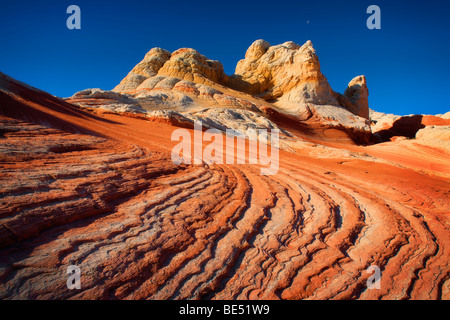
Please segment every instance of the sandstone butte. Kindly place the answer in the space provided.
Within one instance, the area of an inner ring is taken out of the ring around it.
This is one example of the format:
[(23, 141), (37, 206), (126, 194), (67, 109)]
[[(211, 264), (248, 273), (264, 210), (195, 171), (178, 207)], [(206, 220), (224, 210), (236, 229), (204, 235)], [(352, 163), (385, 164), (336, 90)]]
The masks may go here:
[[(0, 73), (0, 299), (450, 299), (450, 294), (450, 197), (450, 120), (449, 114), (398, 116), (380, 113), (369, 109), (367, 84), (364, 76), (354, 77), (343, 94), (334, 92), (322, 73), (317, 55), (310, 41), (301, 46), (291, 42), (273, 46), (261, 39), (251, 45), (231, 76), (226, 75), (220, 62), (209, 59), (192, 49), (180, 49), (172, 53), (158, 48), (151, 49), (139, 64), (112, 90), (86, 89), (67, 99), (60, 99)], [(280, 129), (280, 167), (276, 175), (261, 176), (258, 166), (247, 164), (227, 164), (175, 165), (170, 158), (172, 148), (171, 133), (181, 126), (193, 134), (193, 121), (200, 121), (208, 128), (242, 130), (253, 128)], [(68, 290), (66, 285), (68, 265), (78, 265), (81, 270), (81, 290)], [(380, 266), (381, 289), (368, 290), (366, 282), (372, 274), (366, 271), (372, 265)]]

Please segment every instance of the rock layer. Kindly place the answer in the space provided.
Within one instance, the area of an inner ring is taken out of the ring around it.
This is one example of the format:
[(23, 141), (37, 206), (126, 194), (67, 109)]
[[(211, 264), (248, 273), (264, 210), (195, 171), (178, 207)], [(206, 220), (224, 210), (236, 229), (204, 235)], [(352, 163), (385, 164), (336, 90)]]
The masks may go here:
[[(257, 165), (174, 165), (170, 159), (172, 125), (119, 115), (87, 111), (5, 77), (0, 77), (0, 172), (0, 235), (0, 299), (381, 299), (449, 299), (450, 269), (449, 209), (450, 205), (448, 190), (450, 174), (448, 149), (432, 149), (412, 141), (390, 142), (377, 146), (361, 147), (324, 139), (322, 144), (308, 142), (297, 141), (296, 152), (280, 152), (280, 170), (274, 176), (261, 176)], [(81, 270), (81, 290), (68, 290), (66, 286), (68, 265), (78, 265)], [(371, 264), (379, 266), (382, 274), (380, 290), (368, 290), (366, 282), (371, 274), (366, 271)], [(271, 114), (277, 119), (290, 123), (283, 114)]]

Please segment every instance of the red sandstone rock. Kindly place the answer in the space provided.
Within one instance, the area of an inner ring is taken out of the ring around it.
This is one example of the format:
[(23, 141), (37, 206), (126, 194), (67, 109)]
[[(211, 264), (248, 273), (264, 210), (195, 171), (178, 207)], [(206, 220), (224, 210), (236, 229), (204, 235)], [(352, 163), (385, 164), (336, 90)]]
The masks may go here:
[[(298, 140), (298, 145), (289, 152), (280, 150), (280, 169), (275, 176), (261, 176), (259, 168), (252, 165), (174, 165), (170, 160), (172, 125), (122, 115), (85, 111), (71, 104), (2, 76), (0, 80), (0, 278), (0, 299), (376, 299), (449, 299), (450, 248), (449, 229), (449, 149), (427, 148), (410, 140), (360, 147), (343, 138), (342, 132), (320, 127), (320, 119), (311, 119), (313, 125), (296, 125), (296, 118), (287, 116), (269, 107), (259, 107), (281, 126), (289, 129)], [(83, 273), (81, 290), (68, 290), (66, 269), (70, 265), (78, 265)], [(367, 290), (367, 267), (375, 264), (382, 269), (381, 290)]]

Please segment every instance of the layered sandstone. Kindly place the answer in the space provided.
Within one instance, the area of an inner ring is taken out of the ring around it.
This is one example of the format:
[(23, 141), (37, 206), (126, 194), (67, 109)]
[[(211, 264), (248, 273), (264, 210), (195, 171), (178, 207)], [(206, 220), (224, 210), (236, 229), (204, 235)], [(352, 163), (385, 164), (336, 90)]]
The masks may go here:
[(347, 88), (344, 93), (344, 97), (346, 97), (352, 104), (355, 108), (354, 112), (364, 118), (369, 119), (369, 109), (368, 98), (369, 94), (368, 90), (365, 76), (358, 76), (351, 80)]
[[(344, 137), (347, 131), (335, 129), (352, 119), (337, 112), (335, 125), (321, 125), (322, 118), (313, 114), (307, 123), (260, 99), (185, 80), (175, 81), (165, 76), (152, 89), (115, 93), (99, 90), (84, 91), (65, 101), (0, 74), (0, 299), (360, 299), (449, 299), (450, 271), (449, 200), (448, 189), (450, 174), (448, 145), (421, 143), (428, 141), (448, 141), (448, 125), (437, 126), (434, 118), (421, 118), (426, 127), (415, 133), (416, 138), (360, 147)], [(280, 149), (280, 169), (274, 176), (261, 176), (259, 166), (230, 164), (175, 165), (171, 160), (171, 133), (185, 120), (196, 115), (216, 125), (278, 127), (286, 131), (284, 141), (291, 141), (284, 151)], [(83, 286), (78, 290), (67, 290), (67, 268), (70, 264), (80, 266)], [(371, 264), (379, 266), (382, 274), (380, 290), (368, 290), (366, 282), (371, 275), (367, 270)], [(110, 105), (134, 106), (132, 118), (126, 111), (111, 112)], [(326, 114), (334, 111), (333, 105), (323, 105)], [(266, 54), (255, 49), (254, 56)], [(168, 121), (154, 121), (165, 117)]]
[(238, 62), (234, 77), (237, 87), (244, 91), (260, 95), (266, 100), (277, 100), (282, 98), (282, 101), (304, 103), (337, 105), (337, 102), (325, 77), (321, 72), (319, 61), (311, 42), (309, 41), (302, 46), (297, 45), (291, 41), (280, 45), (273, 46), (262, 40), (258, 40), (253, 43), (247, 51), (245, 59)]
[(368, 107), (368, 92), (365, 77), (360, 76), (352, 80), (343, 96), (333, 91), (326, 78), (321, 71), (319, 60), (311, 41), (307, 41), (304, 45), (300, 46), (290, 41), (279, 45), (272, 46), (264, 40), (257, 40), (248, 49), (244, 59), (238, 62), (235, 73), (230, 80), (230, 86), (242, 91), (258, 95), (268, 101), (274, 102), (284, 110), (298, 116), (301, 119), (307, 119), (317, 106), (325, 105), (340, 106), (358, 116), (369, 119)]
[(151, 77), (159, 76), (160, 81), (164, 76), (178, 79), (178, 81), (182, 80), (191, 81), (202, 84), (211, 82), (220, 83), (226, 81), (226, 76), (224, 72), (222, 64), (218, 61), (208, 59), (195, 50), (190, 48), (182, 48), (177, 50), (172, 53), (166, 50), (159, 48), (153, 48), (147, 53), (142, 61), (137, 65), (130, 72), (113, 91), (120, 92), (133, 91), (139, 87), (144, 88), (148, 86), (142, 83), (146, 81), (154, 81)]
[[(179, 49), (171, 53), (158, 47), (149, 51), (144, 58), (112, 91), (122, 95), (108, 101), (85, 90), (74, 95), (69, 101), (84, 107), (99, 107), (113, 112), (145, 114), (150, 111), (150, 117), (155, 117), (154, 110), (176, 112), (182, 116), (189, 118), (199, 110), (225, 108), (233, 108), (235, 113), (251, 111), (258, 117), (268, 117), (268, 114), (280, 113), (305, 123), (308, 127), (333, 128), (342, 131), (357, 143), (369, 143), (371, 131), (369, 120), (368, 92), (365, 76), (358, 76), (350, 82), (348, 88), (343, 95), (333, 91), (321, 71), (318, 57), (310, 40), (302, 46), (289, 42), (274, 46), (263, 40), (257, 40), (248, 49), (243, 60), (238, 62), (235, 74), (229, 77), (225, 74), (221, 63), (207, 58), (194, 49), (186, 48)], [(221, 127), (226, 128), (220, 119), (209, 119)], [(200, 120), (204, 116), (197, 114)], [(217, 114), (217, 110), (209, 114)]]

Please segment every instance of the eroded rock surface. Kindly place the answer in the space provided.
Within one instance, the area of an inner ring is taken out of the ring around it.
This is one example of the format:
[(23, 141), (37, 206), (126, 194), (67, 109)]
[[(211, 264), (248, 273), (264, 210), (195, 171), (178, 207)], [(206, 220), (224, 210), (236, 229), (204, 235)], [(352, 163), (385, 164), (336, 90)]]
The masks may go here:
[[(215, 108), (194, 109), (198, 117), (207, 117), (222, 124), (244, 115), (242, 123), (275, 126), (288, 130), (289, 148), (280, 151), (280, 169), (276, 175), (262, 176), (258, 166), (248, 164), (176, 165), (169, 158), (172, 147), (171, 134), (178, 123), (153, 120), (187, 118), (189, 114), (171, 110), (153, 110), (144, 104), (139, 106), (156, 117), (130, 117), (123, 113), (100, 112), (99, 108), (77, 107), (68, 101), (92, 102), (97, 99), (133, 104), (143, 102), (132, 93), (115, 95), (106, 92), (87, 91), (67, 101), (62, 100), (1, 75), (0, 84), (0, 299), (388, 299), (449, 299), (450, 269), (448, 262), (450, 247), (449, 148), (444, 145), (430, 147), (417, 141), (434, 138), (430, 127), (417, 131), (417, 140), (394, 141), (372, 146), (358, 146), (345, 139), (343, 133), (331, 126), (320, 126), (321, 118), (313, 116), (309, 126), (269, 105), (245, 95), (237, 97), (253, 104), (259, 111), (234, 106), (243, 102), (226, 97), (227, 93), (186, 80), (164, 82), (188, 95), (194, 105), (202, 92), (214, 101)], [(67, 268), (71, 264), (81, 268), (81, 290), (67, 290)], [(378, 265), (382, 273), (381, 290), (368, 290), (366, 283), (371, 274), (366, 271), (370, 265)], [(253, 55), (258, 56), (265, 50), (255, 49)], [(228, 126), (240, 123), (231, 121)]]
[(290, 41), (279, 45), (272, 46), (264, 40), (257, 40), (248, 49), (243, 60), (239, 61), (234, 75), (228, 77), (224, 72), (222, 64), (218, 61), (209, 59), (194, 49), (186, 48), (178, 49), (172, 53), (159, 48), (151, 49), (144, 58), (112, 91), (133, 98), (132, 102), (116, 104), (105, 101), (95, 102), (95, 96), (83, 97), (83, 91), (74, 95), (69, 101), (87, 107), (99, 105), (114, 112), (133, 113), (145, 113), (139, 107), (148, 110), (163, 108), (181, 113), (193, 111), (199, 108), (235, 107), (237, 113), (242, 109), (247, 109), (265, 116), (261, 109), (271, 108), (315, 127), (319, 122), (321, 126), (341, 130), (357, 143), (369, 143), (371, 132), (369, 117), (368, 91), (365, 76), (358, 76), (351, 81), (347, 90), (342, 94), (333, 91), (326, 78), (321, 71), (318, 57), (310, 40), (301, 46)]

